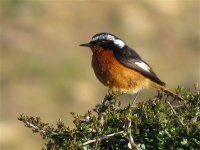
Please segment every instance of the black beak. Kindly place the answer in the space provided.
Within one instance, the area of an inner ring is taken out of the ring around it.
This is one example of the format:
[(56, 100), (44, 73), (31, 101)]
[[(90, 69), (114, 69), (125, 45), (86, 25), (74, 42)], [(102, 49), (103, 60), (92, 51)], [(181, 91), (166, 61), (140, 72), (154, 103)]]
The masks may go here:
[(84, 43), (86, 44), (80, 44), (80, 46), (87, 47), (91, 47), (93, 45), (89, 43)]

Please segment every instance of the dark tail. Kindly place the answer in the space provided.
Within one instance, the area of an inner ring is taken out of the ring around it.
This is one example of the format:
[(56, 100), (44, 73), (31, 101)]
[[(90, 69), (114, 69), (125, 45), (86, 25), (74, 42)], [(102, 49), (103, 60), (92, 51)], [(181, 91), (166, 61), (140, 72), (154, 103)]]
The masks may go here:
[(161, 87), (161, 90), (165, 93), (180, 100), (183, 101), (185, 100), (181, 97), (182, 96), (178, 94), (171, 91), (165, 87)]
[(166, 94), (178, 99), (179, 100), (184, 101), (183, 97), (180, 97), (182, 96), (178, 94), (173, 92), (165, 87), (166, 86), (160, 85), (154, 82), (152, 85), (153, 88), (155, 88), (159, 91), (166, 93)]

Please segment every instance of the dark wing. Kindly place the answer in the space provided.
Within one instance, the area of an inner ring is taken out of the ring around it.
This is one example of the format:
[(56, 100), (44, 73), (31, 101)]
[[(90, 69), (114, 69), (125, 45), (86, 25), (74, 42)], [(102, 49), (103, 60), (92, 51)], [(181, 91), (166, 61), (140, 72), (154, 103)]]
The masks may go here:
[(117, 58), (120, 63), (127, 67), (136, 71), (140, 73), (151, 80), (161, 85), (165, 85), (165, 83), (159, 79), (150, 66), (144, 61), (141, 58), (134, 50), (126, 46), (126, 47), (120, 50), (117, 50), (117, 48), (114, 52), (115, 57)]

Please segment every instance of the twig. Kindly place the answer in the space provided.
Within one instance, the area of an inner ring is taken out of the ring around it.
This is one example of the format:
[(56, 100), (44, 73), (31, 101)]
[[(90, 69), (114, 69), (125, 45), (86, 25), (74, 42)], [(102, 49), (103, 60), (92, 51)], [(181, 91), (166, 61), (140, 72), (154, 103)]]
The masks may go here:
[(172, 104), (178, 99), (175, 97), (173, 97), (173, 101), (172, 99), (171, 104)]
[(108, 107), (107, 101), (108, 102), (109, 102), (115, 97), (112, 95), (107, 95), (103, 98), (105, 99), (101, 102), (103, 103), (99, 105), (98, 112), (98, 118), (100, 125), (103, 125), (104, 120), (103, 119), (103, 114), (106, 110)]
[(197, 82), (194, 86), (196, 94), (200, 94), (200, 91), (198, 83)]
[[(38, 132), (42, 134), (43, 135), (47, 134), (47, 132), (45, 130), (41, 129), (37, 126), (32, 123), (28, 122), (29, 121), (24, 121), (25, 125), (33, 129), (38, 130)], [(64, 133), (59, 133), (52, 131), (51, 132), (51, 137), (56, 136), (64, 135), (65, 136), (70, 136), (68, 134)]]
[(32, 128), (33, 129), (37, 130), (44, 135), (46, 134), (46, 131), (41, 129), (37, 126), (27, 121), (24, 121), (25, 125), (27, 125), (27, 126)]
[[(95, 145), (95, 150), (98, 150), (99, 142), (97, 139)], [(97, 138), (98, 140), (98, 137)]]
[(166, 103), (169, 97), (169, 95), (166, 95), (164, 102), (165, 100), (165, 104)]
[(130, 145), (132, 146), (128, 147), (132, 149), (135, 148), (137, 150), (142, 150), (140, 146), (140, 145), (135, 143), (131, 134), (129, 132), (129, 137), (128, 135)]
[(172, 107), (174, 108), (183, 107), (185, 105), (176, 105), (174, 106)]
[(177, 114), (172, 105), (168, 102), (167, 103), (170, 107), (173, 112), (178, 119), (182, 126), (186, 126), (185, 125), (181, 119)]
[(125, 131), (119, 131), (119, 132), (106, 135), (104, 135), (96, 139), (90, 140), (81, 144), (80, 146), (84, 146), (95, 142), (98, 141), (99, 141), (110, 138), (111, 137), (121, 134), (125, 133), (123, 132)]
[[(134, 104), (131, 104), (129, 108), (128, 121), (127, 130), (128, 128), (128, 138), (130, 146), (129, 148), (133, 149), (134, 148), (137, 150), (141, 150), (140, 146), (135, 143), (133, 138), (131, 134), (131, 117), (132, 113), (131, 108), (133, 107), (130, 107)], [(135, 99), (138, 97), (138, 92), (137, 95), (136, 94)]]
[(171, 140), (172, 136), (171, 135), (166, 129), (164, 130), (167, 135)]
[(118, 110), (119, 112), (123, 112), (127, 110), (129, 110), (130, 111), (132, 107), (133, 109), (133, 106), (140, 93), (140, 91), (139, 91), (136, 93), (135, 94), (131, 103), (129, 103), (129, 105), (122, 109)]

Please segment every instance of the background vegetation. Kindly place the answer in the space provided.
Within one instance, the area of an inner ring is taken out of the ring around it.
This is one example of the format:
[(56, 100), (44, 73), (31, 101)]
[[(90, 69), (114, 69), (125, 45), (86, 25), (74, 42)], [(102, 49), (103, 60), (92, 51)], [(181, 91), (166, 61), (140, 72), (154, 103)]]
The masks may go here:
[[(65, 0), (55, 1), (39, 0), (35, 1), (31, 0), (0, 0), (0, 13), (1, 21), (0, 26), (1, 56), (0, 60), (1, 66), (1, 73), (0, 84), (1, 88), (0, 107), (0, 128), (1, 132), (0, 141), (0, 149), (33, 150), (41, 148), (42, 142), (39, 136), (33, 136), (29, 130), (25, 130), (21, 123), (16, 118), (22, 113), (29, 115), (40, 116), (46, 122), (56, 124), (55, 120), (59, 118), (73, 127), (72, 120), (70, 112), (76, 112), (82, 114), (91, 108), (104, 98), (107, 89), (100, 84), (95, 77), (90, 64), (91, 54), (90, 50), (79, 47), (79, 44), (89, 41), (92, 36), (99, 32), (110, 32), (119, 36), (126, 41), (128, 45), (136, 49), (141, 55), (154, 69), (161, 79), (166, 82), (168, 87), (172, 89), (179, 84), (189, 89), (195, 83), (200, 81), (199, 29), (200, 7), (198, 0), (167, 0), (163, 1), (159, 0), (151, 2), (145, 0), (124, 2), (115, 0), (109, 1), (71, 1)], [(155, 93), (151, 90), (143, 91), (139, 99), (146, 99)], [(131, 96), (123, 97), (122, 106), (126, 105)]]

